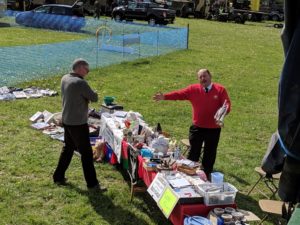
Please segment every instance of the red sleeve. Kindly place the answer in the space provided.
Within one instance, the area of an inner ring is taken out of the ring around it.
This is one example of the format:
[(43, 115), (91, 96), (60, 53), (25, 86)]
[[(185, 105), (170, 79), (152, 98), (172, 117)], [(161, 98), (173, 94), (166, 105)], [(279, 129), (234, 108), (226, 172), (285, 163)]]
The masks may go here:
[(164, 94), (164, 99), (167, 100), (189, 100), (190, 98), (190, 94), (191, 86), (190, 86), (186, 87), (186, 88), (174, 91)]
[(221, 96), (222, 104), (225, 102), (226, 99), (227, 107), (227, 115), (231, 110), (231, 102), (229, 97), (225, 88), (224, 88), (221, 93)]

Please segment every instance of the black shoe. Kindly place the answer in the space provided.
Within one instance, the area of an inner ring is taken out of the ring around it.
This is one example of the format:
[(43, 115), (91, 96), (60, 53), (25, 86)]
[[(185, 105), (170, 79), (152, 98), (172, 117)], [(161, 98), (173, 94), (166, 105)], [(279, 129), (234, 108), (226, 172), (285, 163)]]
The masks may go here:
[(54, 183), (58, 185), (64, 186), (68, 185), (67, 180), (67, 178), (62, 179), (64, 180), (54, 180)]
[(96, 185), (92, 187), (88, 187), (89, 192), (90, 191), (92, 191), (95, 192), (93, 191), (99, 192), (103, 192), (107, 191), (107, 188), (103, 186), (102, 186), (99, 184)]

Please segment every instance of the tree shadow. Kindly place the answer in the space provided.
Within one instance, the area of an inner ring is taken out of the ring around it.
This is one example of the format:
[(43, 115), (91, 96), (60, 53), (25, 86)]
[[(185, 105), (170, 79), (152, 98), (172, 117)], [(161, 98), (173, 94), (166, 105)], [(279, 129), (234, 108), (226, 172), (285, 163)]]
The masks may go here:
[(98, 191), (93, 191), (85, 190), (81, 189), (76, 186), (72, 184), (68, 184), (67, 188), (74, 190), (80, 194), (83, 195), (87, 196), (91, 205), (97, 214), (103, 218), (108, 224), (119, 225), (136, 224), (143, 225), (147, 225), (150, 223), (146, 221), (141, 217), (138, 217), (134, 214), (128, 210), (124, 209), (121, 207), (113, 203), (110, 197), (105, 194)]

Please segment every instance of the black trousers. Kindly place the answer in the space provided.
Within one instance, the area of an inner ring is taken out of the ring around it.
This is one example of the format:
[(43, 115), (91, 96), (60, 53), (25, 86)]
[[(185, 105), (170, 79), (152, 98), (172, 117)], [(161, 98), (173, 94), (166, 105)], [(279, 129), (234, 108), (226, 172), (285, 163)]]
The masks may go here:
[(216, 158), (217, 148), (220, 136), (221, 128), (202, 128), (192, 125), (190, 128), (189, 135), (189, 139), (191, 147), (189, 152), (188, 159), (192, 160), (193, 161), (198, 162), (201, 154), (203, 144), (204, 142), (204, 149), (203, 153), (202, 164), (204, 171), (206, 174), (208, 178), (210, 178), (210, 174), (213, 170), (214, 163)]
[(289, 156), (287, 156), (285, 160), (285, 161), (282, 173), (280, 177), (278, 194), (282, 201), (287, 202), (296, 203), (300, 203), (300, 161), (293, 158)]
[(62, 181), (65, 177), (65, 173), (68, 168), (72, 158), (74, 150), (78, 150), (81, 155), (81, 161), (85, 179), (88, 187), (93, 187), (99, 184), (96, 176), (96, 172), (94, 166), (92, 149), (90, 144), (89, 135), (89, 128), (87, 124), (75, 126), (64, 125), (64, 141), (65, 143), (62, 149), (58, 164), (53, 176), (54, 181)]

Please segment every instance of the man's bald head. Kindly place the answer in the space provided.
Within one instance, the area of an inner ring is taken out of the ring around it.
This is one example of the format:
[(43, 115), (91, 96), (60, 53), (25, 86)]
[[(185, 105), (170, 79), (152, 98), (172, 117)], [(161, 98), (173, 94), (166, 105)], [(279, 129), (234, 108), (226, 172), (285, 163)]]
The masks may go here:
[(197, 77), (200, 82), (200, 83), (203, 87), (207, 87), (211, 84), (211, 80), (212, 76), (209, 70), (207, 69), (200, 69), (197, 74)]

